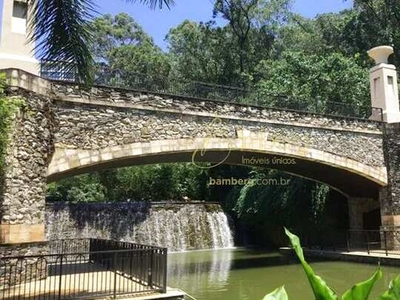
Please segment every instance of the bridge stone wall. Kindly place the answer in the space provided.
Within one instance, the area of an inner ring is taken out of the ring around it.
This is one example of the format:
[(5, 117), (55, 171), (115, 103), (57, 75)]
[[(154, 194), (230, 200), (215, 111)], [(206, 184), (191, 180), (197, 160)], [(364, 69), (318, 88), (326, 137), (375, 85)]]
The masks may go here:
[[(199, 99), (191, 99), (175, 96), (136, 91), (131, 91), (102, 87), (97, 87), (83, 91), (72, 85), (58, 83), (53, 85), (52, 91), (56, 96), (55, 107), (56, 117), (60, 125), (55, 136), (56, 153), (49, 168), (49, 176), (75, 168), (81, 168), (87, 165), (108, 160), (132, 153), (145, 154), (151, 145), (169, 151), (179, 151), (179, 143), (195, 143), (195, 139), (208, 137), (219, 138), (221, 144), (228, 141), (228, 147), (239, 148), (235, 142), (244, 131), (250, 133), (249, 143), (262, 139), (264, 150), (266, 142), (275, 145), (268, 149), (273, 151), (283, 147), (287, 154), (313, 159), (318, 159), (328, 164), (335, 164), (352, 169), (356, 173), (363, 174), (381, 184), (386, 184), (386, 172), (382, 147), (382, 132), (381, 123), (364, 120), (324, 116), (284, 110), (280, 110)], [(246, 147), (244, 141), (240, 146)]]
[[(388, 185), (382, 188), (380, 192), (380, 197), (382, 220), (382, 225), (384, 229), (393, 230), (400, 230), (400, 123), (385, 124), (384, 146), (385, 160), (387, 161)], [(396, 236), (396, 245), (399, 250), (400, 248), (400, 236)]]
[(168, 112), (178, 112), (189, 115), (202, 116), (217, 115), (223, 118), (254, 121), (267, 121), (272, 124), (274, 123), (308, 127), (308, 128), (321, 127), (344, 131), (345, 130), (356, 132), (382, 133), (381, 123), (368, 121), (363, 119), (349, 118), (345, 118), (337, 116), (323, 116), (316, 114), (272, 108), (252, 106), (250, 105), (229, 103), (221, 101), (216, 101), (197, 99), (179, 96), (159, 94), (143, 91), (132, 91), (114, 88), (104, 87), (95, 87), (88, 90), (83, 90), (76, 86), (66, 83), (54, 83), (52, 86), (52, 93), (57, 96), (57, 99), (66, 101), (91, 104), (101, 106), (111, 106), (123, 108), (131, 108), (161, 111), (165, 110)]
[(19, 90), (16, 97), (25, 101), (24, 105), (15, 117), (6, 158), (6, 166), (0, 198), (0, 217), (1, 221), (0, 230), (2, 243), (13, 243), (21, 240), (44, 241), (44, 216), (47, 170), (54, 151), (55, 117), (51, 100), (46, 96)]
[[(159, 151), (163, 151), (162, 141), (170, 142), (168, 149), (173, 152), (179, 141), (191, 142), (197, 138), (212, 137), (229, 148), (229, 140), (233, 139), (237, 142), (234, 147), (240, 150), (239, 144), (261, 152), (266, 144), (271, 145), (270, 151), (278, 151), (312, 160), (318, 158), (318, 162), (340, 166), (385, 186), (387, 182), (381, 123), (364, 120), (334, 117), (220, 102), (144, 92), (123, 90), (103, 87), (95, 87), (89, 90), (82, 90), (73, 85), (47, 82), (20, 71), (13, 70), (9, 75), (10, 94), (26, 100), (26, 107), (16, 119), (11, 143), (8, 152), (5, 188), (1, 201), (1, 228), (2, 242), (13, 243), (24, 241), (38, 241), (44, 235), (43, 224), (44, 202), (47, 176), (71, 168), (81, 167), (85, 163), (95, 163), (104, 156), (113, 160), (112, 152), (137, 143), (148, 148), (153, 141)], [(70, 165), (68, 159), (75, 154), (79, 158), (77, 165)], [(97, 153), (100, 158), (86, 157), (87, 153)], [(143, 148), (140, 153), (145, 153)]]
[[(59, 84), (52, 87), (59, 99), (67, 102), (57, 102), (57, 117), (60, 121), (60, 128), (56, 136), (56, 143), (84, 149), (95, 149), (141, 141), (195, 137), (203, 137), (211, 133), (216, 137), (235, 137), (238, 128), (267, 132), (269, 140), (298, 145), (342, 155), (371, 166), (385, 166), (382, 148), (382, 131), (380, 123), (361, 120), (313, 115), (296, 112), (208, 101), (188, 100), (184, 98), (150, 94), (145, 92), (130, 92), (107, 88), (94, 88), (89, 92), (84, 92), (72, 86)], [(221, 119), (221, 122), (211, 122), (216, 117)]]
[[(316, 126), (312, 128), (291, 124), (302, 122), (306, 123), (310, 117), (297, 115), (297, 122), (269, 122), (268, 116), (252, 121), (231, 119), (229, 115), (221, 115), (212, 111), (210, 115), (205, 116), (174, 112), (141, 110), (132, 108), (106, 107), (77, 103), (56, 102), (55, 111), (60, 125), (55, 137), (56, 146), (89, 150), (128, 144), (137, 142), (204, 137), (237, 138), (237, 130), (248, 130), (254, 132), (266, 132), (268, 140), (282, 143), (311, 148), (336, 154), (358, 161), (370, 166), (384, 166), (384, 160), (382, 148), (382, 137), (376, 129), (374, 131), (369, 128), (371, 124), (359, 124), (358, 131), (352, 131), (338, 130), (328, 126)], [(215, 117), (221, 118), (222, 122), (214, 122)], [(184, 112), (191, 112), (189, 104)], [(328, 121), (321, 120), (321, 124)], [(284, 111), (279, 114), (284, 115)]]

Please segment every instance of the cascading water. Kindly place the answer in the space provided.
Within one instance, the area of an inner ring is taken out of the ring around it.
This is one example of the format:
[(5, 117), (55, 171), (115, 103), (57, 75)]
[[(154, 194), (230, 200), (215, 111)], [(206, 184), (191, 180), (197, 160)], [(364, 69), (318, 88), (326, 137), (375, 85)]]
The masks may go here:
[(181, 251), (199, 249), (215, 249), (230, 248), (234, 246), (232, 234), (228, 223), (228, 219), (222, 210), (219, 204), (198, 203), (194, 204), (172, 204), (168, 203), (160, 204), (137, 202), (130, 203), (80, 204), (54, 204), (46, 207), (46, 233), (48, 239), (83, 238), (95, 238), (112, 239), (166, 247), (171, 251)]
[(215, 249), (233, 247), (233, 240), (226, 215), (221, 211), (219, 212), (207, 213), (207, 218), (212, 239), (212, 248)]

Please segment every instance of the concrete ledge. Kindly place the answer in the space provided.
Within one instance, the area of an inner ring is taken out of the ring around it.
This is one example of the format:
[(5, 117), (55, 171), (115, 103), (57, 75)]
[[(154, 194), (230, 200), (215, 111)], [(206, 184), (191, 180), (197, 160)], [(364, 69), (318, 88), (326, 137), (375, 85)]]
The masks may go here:
[(48, 95), (51, 90), (51, 83), (47, 80), (35, 75), (19, 69), (10, 68), (1, 70), (1, 71), (6, 73), (6, 81), (7, 85), (11, 88), (20, 88), (40, 94), (44, 95)]
[(129, 298), (124, 298), (124, 300), (132, 299), (137, 300), (156, 300), (160, 299), (179, 300), (183, 300), (186, 294), (186, 293), (178, 289), (171, 288), (167, 288), (167, 292), (165, 293), (150, 294), (141, 296), (136, 296)]
[(382, 226), (396, 227), (400, 226), (400, 215), (384, 215), (380, 218), (382, 218)]
[(13, 225), (7, 224), (0, 224), (0, 244), (16, 244), (36, 242), (41, 242), (45, 241), (45, 231), (44, 224), (29, 225), (27, 224), (17, 224)]
[[(371, 252), (368, 256), (367, 252), (359, 251), (353, 251), (349, 252), (343, 251), (316, 250), (315, 250), (303, 249), (305, 257), (328, 258), (326, 259), (363, 263), (378, 265), (378, 264), (390, 266), (400, 266), (400, 252), (397, 254), (390, 253), (387, 257), (383, 251), (382, 253), (376, 252), (377, 253)], [(281, 247), (279, 250), (280, 253), (284, 255), (291, 255), (295, 256), (293, 249), (286, 247)]]

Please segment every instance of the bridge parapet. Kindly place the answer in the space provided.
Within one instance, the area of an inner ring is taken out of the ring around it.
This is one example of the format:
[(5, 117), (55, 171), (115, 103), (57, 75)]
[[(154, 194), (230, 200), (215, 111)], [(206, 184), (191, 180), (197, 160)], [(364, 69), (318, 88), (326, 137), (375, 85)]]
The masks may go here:
[(18, 69), (6, 69), (7, 85), (12, 89), (20, 88), (24, 90), (50, 96), (55, 99), (77, 103), (140, 109), (171, 109), (185, 113), (205, 113), (234, 118), (243, 118), (260, 121), (267, 120), (271, 122), (283, 123), (309, 127), (327, 127), (332, 129), (358, 131), (374, 133), (382, 133), (382, 122), (367, 119), (316, 113), (296, 110), (261, 106), (217, 100), (206, 99), (140, 90), (134, 90), (104, 86), (97, 86), (86, 88), (71, 82), (44, 79), (40, 77)]
[(206, 116), (217, 116), (224, 118), (262, 122), (282, 124), (290, 124), (294, 126), (315, 127), (371, 133), (382, 133), (381, 122), (365, 119), (313, 113), (309, 112), (260, 106), (215, 100), (197, 98), (138, 90), (132, 90), (101, 86), (96, 86), (89, 89), (83, 90), (78, 86), (71, 83), (61, 82), (52, 82), (52, 90), (59, 100), (78, 103), (112, 107), (177, 112), (184, 114), (192, 114)]

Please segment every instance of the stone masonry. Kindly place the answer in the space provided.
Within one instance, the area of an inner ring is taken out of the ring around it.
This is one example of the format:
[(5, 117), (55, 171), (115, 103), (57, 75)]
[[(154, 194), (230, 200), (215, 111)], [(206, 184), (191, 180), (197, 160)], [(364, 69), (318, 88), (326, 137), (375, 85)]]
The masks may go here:
[(54, 152), (54, 135), (55, 121), (51, 101), (48, 97), (25, 91), (20, 90), (15, 97), (25, 102), (15, 119), (11, 133), (6, 164), (3, 192), (0, 196), (1, 206), (1, 243), (10, 243), (26, 241), (32, 242), (44, 240), (44, 196), (46, 192), (46, 184), (47, 168)]
[[(385, 124), (385, 133), (384, 146), (385, 160), (387, 161), (388, 185), (382, 188), (380, 192), (380, 201), (382, 220), (382, 228), (388, 230), (400, 230), (400, 123)], [(394, 235), (394, 248), (400, 249), (400, 235)]]
[(383, 138), (382, 123), (373, 121), (320, 115), (198, 99), (139, 91), (133, 91), (104, 87), (81, 89), (74, 85), (47, 81), (19, 70), (7, 70), (10, 95), (17, 96), (26, 100), (26, 107), (16, 119), (9, 151), (7, 174), (5, 180), (5, 192), (2, 196), (1, 230), (4, 242), (30, 242), (43, 237), (43, 220), (46, 179), (59, 174), (60, 179), (66, 171), (83, 170), (87, 167), (131, 157), (142, 157), (164, 153), (192, 152), (209, 139), (208, 149), (246, 151), (253, 153), (277, 154), (332, 167), (348, 174), (369, 180), (380, 186), (387, 185), (386, 163), (383, 148)]

